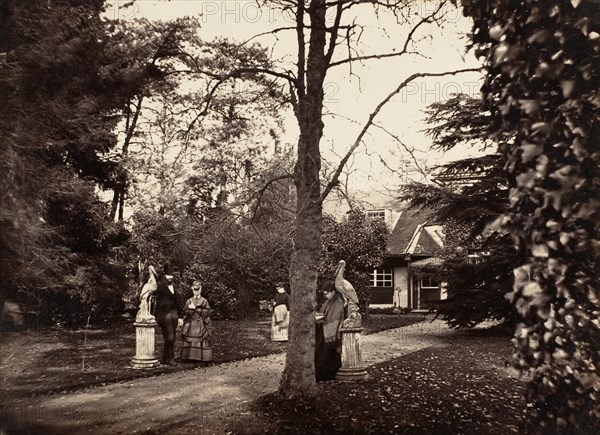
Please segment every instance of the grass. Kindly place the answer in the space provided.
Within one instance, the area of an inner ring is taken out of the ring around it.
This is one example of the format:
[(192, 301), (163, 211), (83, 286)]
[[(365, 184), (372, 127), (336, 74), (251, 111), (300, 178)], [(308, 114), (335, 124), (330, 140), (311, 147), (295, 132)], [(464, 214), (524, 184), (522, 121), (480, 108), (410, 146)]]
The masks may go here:
[[(82, 388), (195, 368), (197, 364), (180, 362), (175, 366), (160, 366), (154, 369), (136, 370), (130, 367), (130, 362), (135, 352), (135, 329), (131, 319), (118, 318), (108, 327), (101, 329), (85, 329), (71, 330), (57, 327), (1, 333), (2, 348), (0, 355), (0, 387), (4, 397), (20, 397), (74, 390)], [(286, 351), (286, 343), (270, 342), (270, 316), (247, 320), (214, 321), (214, 333), (212, 342), (214, 362), (206, 364), (217, 364)], [(372, 315), (364, 323), (364, 334), (404, 326), (421, 321), (425, 317), (412, 315), (386, 316)], [(162, 337), (157, 327), (156, 340), (157, 356), (162, 350)], [(178, 354), (180, 344), (179, 337), (174, 351)]]
[(527, 405), (524, 398), (525, 386), (507, 367), (506, 362), (512, 350), (509, 337), (491, 336), (484, 339), (470, 334), (459, 334), (448, 338), (447, 346), (430, 348), (368, 367), (369, 379), (358, 383), (327, 382), (318, 385), (318, 397), (314, 403), (286, 402), (271, 394), (255, 401), (252, 414), (240, 418), (229, 428), (231, 434), (384, 434), (388, 433), (419, 434), (426, 433), (505, 434), (526, 432)]

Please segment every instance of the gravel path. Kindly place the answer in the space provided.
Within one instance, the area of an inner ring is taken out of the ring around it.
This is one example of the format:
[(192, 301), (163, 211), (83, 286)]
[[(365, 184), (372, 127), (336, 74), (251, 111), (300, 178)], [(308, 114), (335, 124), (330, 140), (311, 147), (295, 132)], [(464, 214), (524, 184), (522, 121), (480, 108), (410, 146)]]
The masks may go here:
[[(278, 354), (154, 377), (96, 387), (66, 394), (57, 394), (20, 400), (4, 406), (1, 415), (11, 417), (7, 420), (9, 433), (61, 433), (80, 434), (84, 433), (105, 434), (156, 432), (183, 433), (224, 433), (226, 424), (248, 412), (250, 403), (260, 396), (277, 390), (284, 363), (284, 354)], [(452, 333), (442, 321), (425, 322), (361, 337), (364, 364), (371, 365), (430, 347), (444, 346), (443, 337)]]

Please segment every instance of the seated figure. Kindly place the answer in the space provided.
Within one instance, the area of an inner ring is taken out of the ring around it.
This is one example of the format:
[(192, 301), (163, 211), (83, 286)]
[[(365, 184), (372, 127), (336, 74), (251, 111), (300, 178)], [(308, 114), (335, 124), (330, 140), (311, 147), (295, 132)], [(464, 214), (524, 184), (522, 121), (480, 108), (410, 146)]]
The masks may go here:
[(184, 314), (182, 334), (181, 360), (188, 360), (208, 362), (212, 361), (212, 350), (210, 346), (210, 340), (212, 333), (212, 323), (210, 317), (211, 309), (206, 299), (201, 296), (202, 284), (198, 281), (194, 281), (192, 286), (193, 296), (187, 300), (184, 309)]

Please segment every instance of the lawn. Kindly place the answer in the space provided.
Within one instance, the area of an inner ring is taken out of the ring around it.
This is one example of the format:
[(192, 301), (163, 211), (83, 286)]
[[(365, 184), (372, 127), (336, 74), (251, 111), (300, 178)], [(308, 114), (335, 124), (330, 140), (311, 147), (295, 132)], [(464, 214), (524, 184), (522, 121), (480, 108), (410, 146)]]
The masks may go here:
[[(129, 364), (135, 352), (135, 330), (130, 319), (117, 318), (109, 328), (71, 330), (57, 327), (10, 332), (3, 332), (1, 336), (0, 365), (0, 387), (3, 397), (20, 397), (74, 390), (82, 388), (195, 368), (197, 364), (180, 362), (175, 366), (160, 366), (154, 369), (138, 370), (132, 369)], [(214, 321), (213, 355), (215, 364), (271, 354), (285, 351), (286, 343), (270, 342), (270, 317), (263, 317), (252, 320)], [(418, 315), (372, 315), (365, 323), (364, 334), (408, 325), (422, 321), (425, 317)], [(162, 338), (157, 327), (156, 341), (158, 356), (162, 348)], [(176, 354), (180, 344), (178, 340)]]
[(319, 395), (315, 404), (285, 403), (271, 394), (256, 401), (252, 413), (240, 417), (229, 429), (229, 433), (242, 434), (393, 434), (397, 433), (410, 434), (506, 434), (527, 432), (525, 420), (528, 408), (525, 399), (524, 382), (506, 365), (512, 351), (509, 337), (480, 337), (467, 332), (448, 337), (448, 346), (430, 348), (368, 367), (369, 379), (358, 383), (327, 382), (318, 385)]

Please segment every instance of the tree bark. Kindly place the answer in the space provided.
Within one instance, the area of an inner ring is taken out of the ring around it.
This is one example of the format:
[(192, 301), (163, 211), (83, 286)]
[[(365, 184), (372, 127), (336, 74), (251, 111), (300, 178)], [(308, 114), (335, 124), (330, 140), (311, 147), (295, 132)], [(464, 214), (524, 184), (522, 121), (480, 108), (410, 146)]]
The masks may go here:
[[(119, 212), (117, 219), (120, 223), (123, 219), (123, 213), (125, 197), (125, 193), (127, 188), (127, 174), (124, 168), (121, 167), (113, 194), (113, 198), (111, 206), (110, 218), (113, 220), (117, 214), (117, 208)], [(134, 133), (141, 111), (144, 95), (139, 95), (132, 118), (131, 115), (131, 111), (128, 110), (126, 118), (126, 124), (125, 128), (126, 136), (123, 144), (121, 158), (123, 161), (127, 156), (130, 143)]]
[(294, 247), (290, 268), (290, 333), (286, 361), (279, 392), (285, 398), (304, 398), (311, 399), (316, 396), (316, 386), (314, 360), (316, 295), (318, 268), (321, 254), (322, 208), (320, 179), (321, 159), (319, 146), (323, 131), (322, 113), (324, 96), (323, 83), (327, 68), (327, 61), (325, 55), (326, 36), (325, 27), (325, 0), (313, 0), (308, 10), (311, 21), (311, 30), (306, 72), (306, 95), (299, 89), (299, 109), (296, 114), (300, 131), (298, 146), (298, 158), (295, 169), (295, 182), (297, 193), (296, 222), (295, 228)]

